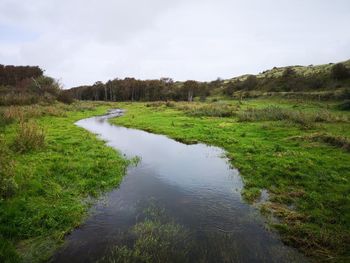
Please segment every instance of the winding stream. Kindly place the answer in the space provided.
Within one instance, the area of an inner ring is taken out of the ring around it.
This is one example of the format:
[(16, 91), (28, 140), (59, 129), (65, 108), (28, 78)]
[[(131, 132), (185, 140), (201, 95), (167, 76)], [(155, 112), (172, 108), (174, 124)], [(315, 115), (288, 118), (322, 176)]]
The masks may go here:
[[(121, 115), (121, 111), (116, 110), (107, 115), (80, 120), (76, 124), (96, 134), (108, 144), (130, 158), (137, 156), (141, 158), (138, 165), (129, 167), (126, 175), (118, 188), (106, 194), (91, 209), (91, 215), (82, 226), (71, 233), (67, 238), (65, 246), (54, 256), (52, 262), (95, 262), (107, 255), (117, 247), (124, 246), (131, 249), (138, 238), (134, 226), (138, 225), (140, 229), (149, 218), (150, 210), (154, 221), (181, 227), (172, 228), (181, 231), (176, 241), (176, 233), (172, 231), (171, 244), (178, 244), (172, 247), (169, 260), (176, 262), (253, 262), (305, 262), (304, 258), (295, 250), (284, 245), (275, 234), (265, 228), (263, 220), (256, 209), (242, 201), (240, 193), (243, 184), (237, 170), (231, 167), (222, 149), (201, 144), (187, 145), (164, 136), (113, 125), (108, 122), (109, 118)], [(160, 233), (160, 240), (165, 240), (164, 233)], [(182, 256), (182, 260), (177, 259), (178, 254)], [(157, 215), (163, 219), (154, 219)]]

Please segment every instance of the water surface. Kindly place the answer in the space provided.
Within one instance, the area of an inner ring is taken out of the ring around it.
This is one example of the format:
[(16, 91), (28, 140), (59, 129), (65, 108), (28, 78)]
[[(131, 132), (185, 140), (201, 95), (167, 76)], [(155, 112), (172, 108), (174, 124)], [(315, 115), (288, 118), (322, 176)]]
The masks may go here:
[(147, 220), (150, 207), (162, 211), (160, 222), (170, 223), (181, 227), (187, 236), (179, 234), (179, 242), (186, 246), (186, 252), (183, 253), (184, 248), (180, 246), (173, 249), (171, 256), (176, 261), (173, 255), (180, 254), (189, 262), (304, 262), (305, 260), (297, 251), (282, 244), (278, 236), (265, 228), (263, 220), (256, 209), (243, 202), (240, 194), (243, 184), (237, 170), (231, 167), (222, 149), (202, 144), (188, 145), (176, 141), (164, 136), (113, 125), (108, 122), (108, 118), (118, 116), (121, 112), (117, 110), (108, 115), (90, 118), (78, 121), (77, 125), (95, 133), (109, 145), (130, 158), (137, 156), (141, 159), (137, 166), (129, 167), (126, 175), (118, 188), (106, 194), (91, 210), (91, 215), (82, 226), (67, 237), (66, 245), (54, 256), (53, 262), (95, 262), (108, 255), (113, 248), (124, 246), (132, 249), (135, 244), (134, 226)]

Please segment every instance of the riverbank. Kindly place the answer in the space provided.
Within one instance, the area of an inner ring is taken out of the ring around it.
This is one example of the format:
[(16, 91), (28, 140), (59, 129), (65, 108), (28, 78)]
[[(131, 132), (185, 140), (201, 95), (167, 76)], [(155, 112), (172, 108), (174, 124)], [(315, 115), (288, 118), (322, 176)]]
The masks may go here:
[(349, 259), (350, 213), (349, 187), (350, 173), (350, 164), (349, 143), (350, 133), (349, 112), (339, 110), (335, 103), (309, 102), (286, 100), (251, 100), (243, 102), (234, 101), (210, 103), (206, 104), (198, 103), (118, 103), (118, 107), (128, 110), (122, 118), (112, 119), (112, 123), (167, 135), (177, 140), (188, 143), (202, 142), (224, 148), (233, 165), (238, 168), (245, 182), (245, 188), (242, 193), (246, 200), (253, 202), (259, 198), (262, 189), (267, 189), (269, 193), (269, 200), (260, 206), (261, 211), (277, 220), (270, 221), (270, 225), (279, 231), (284, 242), (300, 249), (305, 254), (316, 261), (345, 262)]
[(94, 135), (79, 127), (74, 124), (77, 120), (105, 113), (113, 105), (106, 103), (77, 102), (69, 106), (62, 104), (9, 107), (1, 108), (0, 133), (0, 173), (1, 177), (0, 220), (0, 262), (40, 262), (47, 261), (58, 247), (62, 245), (65, 235), (80, 225), (87, 214), (88, 207), (93, 199), (102, 193), (118, 185), (124, 174), (127, 162), (118, 152), (108, 147)]
[(350, 133), (349, 112), (340, 110), (336, 103), (308, 102), (285, 100), (249, 100), (206, 103), (178, 103), (170, 102), (140, 103), (103, 103), (79, 102), (69, 106), (61, 104), (1, 108), (0, 132), (1, 136), (0, 167), (1, 182), (0, 221), (0, 262), (15, 262), (21, 259), (30, 262), (46, 261), (63, 242), (65, 235), (81, 224), (89, 206), (89, 196), (95, 197), (119, 184), (128, 163), (121, 156), (93, 135), (74, 124), (77, 120), (101, 114), (112, 108), (122, 108), (127, 110), (122, 118), (113, 119), (112, 123), (167, 135), (180, 141), (188, 143), (202, 142), (224, 148), (234, 167), (238, 168), (245, 182), (245, 187), (242, 194), (250, 203), (258, 199), (262, 189), (268, 189), (269, 200), (261, 205), (261, 210), (268, 218), (271, 213), (277, 221), (269, 221), (278, 230), (287, 244), (297, 247), (315, 261), (344, 262), (348, 261), (350, 209), (349, 190), (350, 166), (349, 141)]

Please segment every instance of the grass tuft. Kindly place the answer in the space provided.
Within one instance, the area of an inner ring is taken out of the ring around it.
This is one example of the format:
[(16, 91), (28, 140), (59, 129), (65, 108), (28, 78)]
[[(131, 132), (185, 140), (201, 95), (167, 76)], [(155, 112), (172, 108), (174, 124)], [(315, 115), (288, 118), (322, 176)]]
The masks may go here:
[(325, 133), (319, 133), (308, 136), (308, 138), (314, 141), (320, 141), (339, 148), (343, 149), (348, 152), (350, 152), (350, 140), (347, 138), (343, 136), (337, 136)]
[(23, 153), (28, 152), (33, 150), (37, 150), (44, 147), (45, 143), (45, 134), (43, 129), (39, 127), (36, 123), (32, 122), (21, 122), (19, 126), (19, 128), (18, 133), (13, 142), (13, 147), (15, 151), (19, 153)]
[(316, 122), (329, 122), (327, 123), (336, 122), (348, 122), (348, 118), (345, 116), (341, 116), (333, 114), (325, 110), (314, 113), (309, 112), (305, 112), (298, 110), (294, 110), (286, 109), (276, 106), (268, 106), (268, 107), (260, 109), (251, 108), (244, 111), (241, 111), (237, 113), (238, 121), (243, 122), (248, 122), (271, 121), (287, 121), (292, 123), (297, 124), (305, 128), (312, 128)]
[(14, 179), (15, 172), (14, 169), (14, 161), (12, 160), (10, 152), (3, 138), (1, 136), (0, 138), (0, 200), (8, 198), (14, 195), (18, 187), (17, 184)]

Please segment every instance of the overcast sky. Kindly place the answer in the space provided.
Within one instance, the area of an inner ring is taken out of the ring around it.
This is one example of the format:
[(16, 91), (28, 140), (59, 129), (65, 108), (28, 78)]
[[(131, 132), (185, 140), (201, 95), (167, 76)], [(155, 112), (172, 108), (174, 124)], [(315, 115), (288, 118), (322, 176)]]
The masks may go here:
[(305, 65), (342, 61), (350, 58), (350, 0), (168, 0), (0, 0), (0, 64), (29, 65), (38, 65), (46, 70), (46, 74), (61, 80), (66, 88), (73, 86), (129, 76), (142, 79), (170, 77), (176, 80), (194, 79), (199, 80), (211, 80), (218, 77), (227, 78), (247, 73), (256, 73), (273, 67), (298, 64)]

